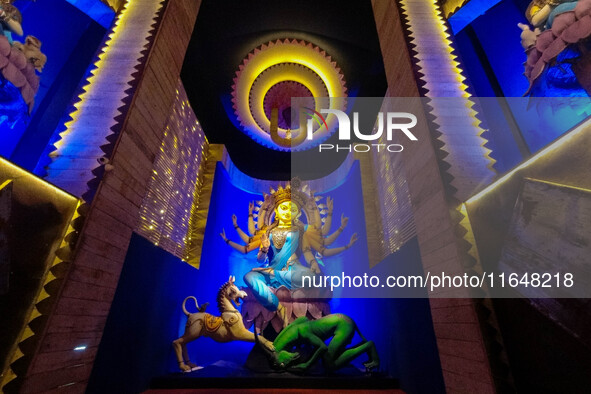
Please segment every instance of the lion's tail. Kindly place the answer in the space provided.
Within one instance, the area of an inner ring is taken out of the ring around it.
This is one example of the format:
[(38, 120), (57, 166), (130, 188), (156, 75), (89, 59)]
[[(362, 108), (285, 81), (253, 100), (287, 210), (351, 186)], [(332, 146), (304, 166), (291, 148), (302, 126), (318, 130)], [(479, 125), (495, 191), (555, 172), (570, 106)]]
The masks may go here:
[(188, 312), (185, 305), (188, 299), (193, 299), (195, 303), (197, 310), (199, 310), (199, 306), (196, 297), (192, 296), (190, 296), (185, 298), (182, 304), (182, 309), (186, 316), (190, 316), (190, 312)]

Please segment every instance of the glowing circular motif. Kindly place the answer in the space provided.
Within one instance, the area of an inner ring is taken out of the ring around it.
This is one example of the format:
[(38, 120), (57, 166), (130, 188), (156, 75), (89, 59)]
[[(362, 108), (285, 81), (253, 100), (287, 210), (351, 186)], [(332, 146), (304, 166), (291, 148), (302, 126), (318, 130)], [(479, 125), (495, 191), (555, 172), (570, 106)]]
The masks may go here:
[[(270, 90), (273, 90), (275, 96), (280, 95), (286, 96), (289, 94), (288, 90), (292, 91), (289, 100), (293, 98), (316, 97), (328, 97), (328, 92), (324, 83), (320, 77), (307, 67), (298, 64), (290, 63), (283, 63), (283, 64), (272, 66), (261, 73), (256, 79), (252, 85), (249, 94), (249, 107), (253, 118), (259, 127), (268, 134), (270, 133), (270, 123), (271, 115), (264, 112), (264, 101)], [(310, 101), (305, 99), (303, 104), (297, 100), (300, 106), (316, 107), (315, 100)], [(292, 82), (306, 89), (306, 91), (293, 91), (292, 85), (288, 85), (287, 82)], [(279, 129), (280, 133), (285, 133), (287, 129)], [(294, 130), (298, 130), (297, 126)], [(297, 119), (295, 123), (298, 124)]]
[[(313, 140), (306, 139), (298, 143), (294, 142), (307, 131), (300, 128), (299, 107), (305, 107), (309, 110), (334, 109), (344, 110), (346, 106), (346, 89), (343, 75), (337, 65), (324, 51), (309, 42), (286, 39), (267, 43), (257, 48), (244, 59), (237, 72), (232, 89), (232, 99), (234, 112), (245, 133), (262, 145), (278, 150), (288, 151), (305, 150), (317, 145), (329, 137), (336, 128), (337, 122), (335, 115), (325, 116), (326, 121), (313, 125)], [(275, 107), (278, 111), (277, 139), (271, 137), (271, 112)], [(292, 102), (292, 98), (298, 98), (297, 102)], [(294, 104), (299, 108), (291, 108)]]
[[(302, 84), (294, 81), (286, 81), (273, 85), (266, 93), (263, 102), (263, 107), (264, 113), (267, 119), (271, 119), (273, 107), (278, 109), (278, 127), (282, 129), (288, 129), (292, 127), (292, 99), (293, 97), (304, 98), (309, 98), (306, 101), (306, 107), (315, 106), (314, 97), (308, 88)], [(265, 128), (261, 124), (257, 122), (261, 128)]]

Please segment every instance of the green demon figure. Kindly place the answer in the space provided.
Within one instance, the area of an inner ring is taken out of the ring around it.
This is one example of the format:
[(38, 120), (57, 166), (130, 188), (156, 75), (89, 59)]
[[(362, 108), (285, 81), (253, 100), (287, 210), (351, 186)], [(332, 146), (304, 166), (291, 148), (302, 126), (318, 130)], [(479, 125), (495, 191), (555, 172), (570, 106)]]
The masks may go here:
[[(379, 358), (374, 343), (365, 339), (358, 329), (354, 321), (346, 315), (340, 314), (331, 314), (316, 320), (310, 320), (305, 317), (299, 318), (282, 330), (273, 343), (274, 352), (263, 346), (260, 346), (268, 356), (272, 364), (273, 368), (285, 370), (292, 372), (304, 372), (315, 364), (322, 357), (324, 367), (329, 371), (333, 371), (346, 366), (354, 359), (365, 353), (369, 356), (369, 360), (363, 364), (369, 370), (379, 367)], [(315, 348), (312, 356), (304, 362), (299, 362), (301, 355), (297, 352), (292, 352), (293, 348), (305, 344)], [(347, 348), (354, 336), (356, 331), (362, 337), (362, 342), (355, 346)], [(257, 342), (258, 336), (254, 335)]]

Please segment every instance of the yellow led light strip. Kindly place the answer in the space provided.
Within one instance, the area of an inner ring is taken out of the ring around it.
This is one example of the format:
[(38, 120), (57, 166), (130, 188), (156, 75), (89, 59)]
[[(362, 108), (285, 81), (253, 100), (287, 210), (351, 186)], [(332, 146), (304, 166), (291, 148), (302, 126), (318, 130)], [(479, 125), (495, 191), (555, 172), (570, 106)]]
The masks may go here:
[[(57, 279), (58, 279), (50, 270), (65, 261), (59, 257), (54, 251), (54, 257), (53, 261), (48, 267), (44, 274), (44, 279), (38, 289), (37, 294), (27, 314), (26, 323), (19, 336), (16, 342), (16, 346), (12, 350), (10, 360), (8, 363), (5, 374), (3, 379), (0, 379), (0, 391), (4, 391), (5, 386), (18, 377), (18, 374), (13, 370), (12, 365), (20, 359), (25, 356), (19, 345), (36, 334), (31, 327), (31, 322), (42, 315), (38, 308), (39, 304), (52, 296), (45, 291), (45, 286)], [(74, 213), (70, 220), (70, 223), (59, 246), (56, 250), (69, 247), (66, 239), (69, 234), (76, 231), (72, 225), (73, 221), (79, 217), (78, 209), (82, 202), (78, 199)]]
[(56, 186), (49, 183), (45, 180), (41, 179), (22, 168), (1, 157), (0, 158), (0, 172), (10, 174), (11, 180), (16, 181), (21, 179), (26, 182), (30, 182), (34, 183), (39, 187), (46, 189), (58, 195), (58, 196), (70, 199), (77, 199), (76, 197), (69, 193), (63, 190)]
[(61, 139), (54, 144), (56, 150), (49, 155), (53, 160), (47, 169), (49, 181), (64, 188), (77, 196), (81, 196), (87, 189), (86, 182), (93, 178), (91, 171), (99, 165), (95, 160), (105, 155), (99, 147), (107, 142), (105, 138), (112, 133), (110, 129), (116, 122), (115, 117), (121, 114), (118, 109), (123, 105), (122, 100), (128, 95), (124, 91), (129, 88), (137, 65), (147, 44), (157, 14), (162, 7), (162, 1), (151, 1), (131, 0), (126, 2), (116, 19), (112, 30), (97, 61), (83, 93), (79, 96), (80, 100), (74, 105), (75, 109), (70, 115), (72, 120), (66, 123), (66, 130), (60, 134)]
[(587, 193), (591, 193), (591, 189), (575, 186), (549, 181), (532, 178), (526, 177), (523, 179), (530, 181), (547, 184), (553, 186), (575, 190), (580, 191)]
[[(495, 174), (492, 166), (495, 162), (489, 155), (491, 151), (484, 146), (488, 141), (480, 136), (484, 131), (480, 126), (476, 111), (472, 109), (474, 103), (470, 98), (457, 58), (453, 53), (452, 42), (438, 4), (433, 0), (401, 0), (404, 17), (408, 20), (411, 42), (417, 54), (415, 55), (427, 92), (426, 96), (430, 98), (429, 105), (434, 108), (431, 112), (436, 118), (434, 122), (439, 126), (439, 130), (442, 134), (438, 139), (445, 144), (442, 149), (450, 154), (444, 160), (452, 166), (447, 171), (455, 178), (450, 182), (457, 190), (454, 196), (463, 201), (473, 194), (474, 189), (491, 182)], [(460, 133), (463, 138), (456, 138)], [(474, 152), (481, 152), (476, 156)]]
[[(587, 120), (576, 128), (565, 134), (551, 144), (534, 155), (530, 158), (514, 168), (508, 173), (473, 196), (466, 201), (469, 204), (473, 203), (500, 187), (513, 177), (518, 172), (530, 166), (541, 159), (546, 157), (585, 132), (588, 132), (591, 127), (591, 120)], [(573, 186), (567, 185), (559, 185), (564, 186), (573, 188)], [(547, 180), (542, 182), (550, 183)]]
[[(71, 207), (73, 214), (69, 221), (69, 226), (56, 250), (68, 245), (66, 239), (67, 235), (75, 231), (72, 226), (73, 220), (79, 216), (77, 210), (81, 203), (77, 198), (55, 186), (17, 166), (0, 156), (0, 175), (5, 181), (1, 182), (0, 189), (10, 182), (14, 182), (14, 190), (19, 189), (22, 201), (30, 199), (37, 200), (42, 198), (44, 202), (49, 202), (60, 209), (67, 209), (64, 207)], [(29, 310), (25, 312), (28, 316), (15, 344), (7, 354), (7, 364), (5, 370), (0, 378), (0, 392), (5, 392), (4, 387), (19, 376), (10, 366), (25, 355), (18, 345), (35, 334), (28, 324), (41, 315), (36, 305), (50, 296), (43, 287), (56, 279), (49, 269), (63, 262), (54, 252), (53, 262), (48, 262), (45, 277), (37, 291), (37, 296), (33, 299)]]

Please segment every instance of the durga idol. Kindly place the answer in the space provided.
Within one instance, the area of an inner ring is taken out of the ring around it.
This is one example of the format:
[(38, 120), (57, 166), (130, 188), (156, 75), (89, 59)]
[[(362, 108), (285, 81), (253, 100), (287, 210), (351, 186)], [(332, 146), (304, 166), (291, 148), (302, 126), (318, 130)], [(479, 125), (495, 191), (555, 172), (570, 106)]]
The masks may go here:
[[(316, 204), (320, 197), (315, 197), (313, 192), (307, 192), (305, 187), (301, 191), (299, 179), (295, 179), (284, 188), (280, 186), (277, 191), (271, 189), (271, 194), (264, 194), (264, 201), (258, 203), (259, 207), (250, 206), (248, 231), (253, 235), (249, 236), (237, 226), (236, 216), (233, 215), (234, 226), (241, 238), (246, 244), (242, 245), (228, 239), (224, 231), (220, 234), (226, 243), (243, 254), (258, 250), (257, 261), (261, 266), (254, 268), (244, 276), (245, 282), (260, 303), (269, 310), (276, 311), (286, 327), (288, 323), (285, 308), (271, 289), (283, 286), (291, 290), (302, 287), (303, 277), (320, 274), (320, 265), (324, 265), (321, 258), (335, 255), (351, 247), (357, 240), (357, 233), (353, 234), (345, 247), (327, 248), (341, 234), (348, 221), (347, 217), (341, 216), (341, 226), (334, 233), (327, 235), (330, 230), (333, 204), (332, 200), (328, 197), (326, 206)], [(252, 209), (257, 209), (259, 214), (253, 214)], [(257, 224), (253, 223), (256, 216)], [(326, 216), (321, 219), (321, 213)]]

